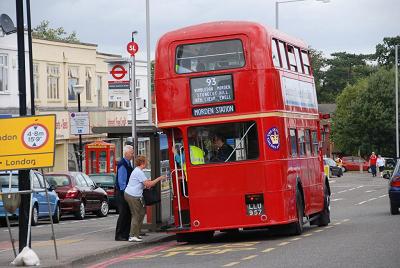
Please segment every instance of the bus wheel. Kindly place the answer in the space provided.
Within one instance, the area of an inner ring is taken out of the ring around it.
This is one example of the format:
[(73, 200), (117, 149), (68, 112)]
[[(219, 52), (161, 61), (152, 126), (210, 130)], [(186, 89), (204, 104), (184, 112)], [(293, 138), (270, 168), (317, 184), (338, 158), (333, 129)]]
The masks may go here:
[(208, 231), (204, 232), (186, 233), (182, 233), (176, 234), (176, 236), (177, 242), (181, 242), (198, 243), (204, 243), (211, 242), (209, 241), (213, 238), (214, 232), (215, 231)]
[(304, 207), (301, 194), (299, 190), (297, 188), (296, 193), (296, 199), (297, 217), (298, 218), (297, 222), (293, 223), (291, 227), (291, 232), (289, 232), (293, 235), (298, 235), (302, 234), (304, 228), (303, 225)]
[(320, 212), (320, 215), (318, 221), (318, 226), (327, 226), (330, 222), (330, 195), (328, 190), (326, 186), (325, 185), (324, 196), (324, 208), (322, 212)]

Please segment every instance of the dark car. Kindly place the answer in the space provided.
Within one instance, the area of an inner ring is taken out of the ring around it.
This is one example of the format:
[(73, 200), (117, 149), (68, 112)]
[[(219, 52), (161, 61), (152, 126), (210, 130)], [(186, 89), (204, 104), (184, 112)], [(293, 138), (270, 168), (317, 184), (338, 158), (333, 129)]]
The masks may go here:
[(346, 156), (342, 158), (343, 166), (346, 172), (347, 171), (359, 171), (361, 166), (363, 171), (368, 171), (369, 169), (369, 162), (362, 158), (357, 156)]
[(55, 189), (61, 201), (61, 214), (74, 214), (79, 219), (84, 219), (87, 212), (91, 212), (96, 213), (99, 217), (103, 217), (107, 216), (109, 209), (108, 197), (106, 192), (95, 184), (86, 174), (79, 172), (55, 172), (44, 174), (50, 184), (55, 186)]
[(383, 157), (385, 160), (385, 170), (393, 170), (396, 164), (396, 162), (394, 158), (384, 157)]
[(337, 165), (337, 164), (333, 159), (329, 158), (324, 158), (323, 161), (324, 161), (324, 165), (329, 165), (329, 177), (333, 176), (340, 177), (344, 174), (343, 173), (342, 168)]
[(98, 174), (89, 174), (89, 176), (96, 184), (98, 186), (105, 190), (107, 194), (109, 202), (109, 206), (111, 209), (115, 209), (118, 214), (118, 208), (116, 202), (116, 193), (115, 188), (116, 178), (116, 174), (112, 173), (100, 173)]
[[(44, 218), (49, 218), (49, 208), (45, 191), (44, 191), (47, 186), (51, 213), (54, 223), (58, 223), (60, 220), (60, 201), (57, 194), (54, 190), (50, 185), (43, 177), (41, 173), (37, 171), (31, 170), (30, 173), (30, 178), (32, 182), (33, 190), (39, 191), (32, 194), (32, 216), (31, 223), (33, 226), (37, 225), (39, 219)], [(0, 186), (2, 192), (9, 192), (10, 172), (2, 172), (0, 175)], [(11, 174), (11, 192), (18, 191), (18, 171), (12, 171)], [(0, 226), (6, 226), (6, 214), (3, 202), (2, 196), (0, 195)], [(12, 219), (17, 219), (19, 215), (19, 208), (12, 214), (8, 213), (8, 216)]]
[(389, 182), (389, 189), (388, 191), (390, 203), (390, 210), (392, 215), (399, 214), (400, 200), (400, 161), (397, 161), (397, 162), (392, 175), (386, 174), (385, 173), (384, 178), (390, 179)]

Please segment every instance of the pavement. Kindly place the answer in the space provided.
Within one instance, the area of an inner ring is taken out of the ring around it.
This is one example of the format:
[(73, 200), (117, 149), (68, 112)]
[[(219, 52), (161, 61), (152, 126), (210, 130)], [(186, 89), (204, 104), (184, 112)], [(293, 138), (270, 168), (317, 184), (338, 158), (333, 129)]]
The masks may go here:
[[(114, 241), (115, 227), (113, 226), (106, 230), (102, 230), (101, 235), (97, 232), (91, 232), (75, 236), (71, 236), (56, 240), (58, 255), (58, 260), (56, 260), (53, 240), (35, 241), (32, 244), (32, 248), (39, 258), (41, 265), (37, 267), (81, 267), (87, 264), (113, 257), (157, 243), (170, 241), (175, 239), (175, 235), (162, 232), (146, 232), (146, 236), (143, 237), (143, 242)], [(0, 267), (13, 267), (10, 263), (14, 260), (14, 256), (10, 241), (0, 241)], [(18, 241), (15, 241), (16, 249), (18, 252)]]

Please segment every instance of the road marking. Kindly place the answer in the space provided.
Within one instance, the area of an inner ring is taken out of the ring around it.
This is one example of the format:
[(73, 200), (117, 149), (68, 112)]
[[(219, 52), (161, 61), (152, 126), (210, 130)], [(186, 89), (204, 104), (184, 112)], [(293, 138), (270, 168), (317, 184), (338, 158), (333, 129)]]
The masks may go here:
[(343, 193), (349, 191), (347, 190), (343, 190), (341, 191), (337, 192), (339, 193)]
[(224, 267), (228, 267), (236, 265), (240, 263), (241, 262), (232, 262), (230, 263), (229, 263), (225, 265), (222, 266)]
[(250, 255), (250, 256), (242, 258), (241, 260), (249, 260), (254, 258), (258, 256), (259, 255)]
[(387, 194), (385, 194), (380, 196), (377, 198), (382, 198), (387, 196)]
[(303, 239), (301, 237), (297, 237), (292, 239), (291, 240), (291, 241), (295, 241)]
[(324, 227), (325, 229), (329, 229), (335, 227), (331, 225), (329, 226)]
[(335, 199), (331, 199), (331, 202), (340, 201), (341, 200), (345, 200), (342, 198), (337, 198)]
[(346, 219), (342, 220), (342, 222), (347, 222), (351, 220), (349, 219)]
[(364, 187), (363, 185), (359, 186), (358, 185), (357, 189)]
[(356, 189), (357, 188), (353, 188), (349, 189), (349, 191), (352, 191)]
[(378, 199), (376, 198), (371, 198), (366, 201), (372, 201)]
[(290, 244), (290, 242), (289, 242), (285, 241), (287, 242), (283, 242), (279, 244), (277, 245), (279, 246), (284, 246), (288, 244)]
[(336, 222), (338, 223), (334, 223), (334, 225), (340, 225), (342, 223), (340, 222)]
[(270, 252), (276, 248), (268, 248), (262, 251), (263, 252), (265, 253)]
[(317, 229), (319, 230), (315, 230), (314, 233), (322, 232), (324, 230), (322, 229)]
[(302, 237), (307, 237), (313, 235), (310, 233), (306, 234), (303, 234)]
[(363, 201), (361, 202), (360, 202), (357, 204), (355, 205), (361, 205), (367, 202), (368, 201)]
[(331, 180), (328, 182), (332, 183), (336, 183), (336, 180)]

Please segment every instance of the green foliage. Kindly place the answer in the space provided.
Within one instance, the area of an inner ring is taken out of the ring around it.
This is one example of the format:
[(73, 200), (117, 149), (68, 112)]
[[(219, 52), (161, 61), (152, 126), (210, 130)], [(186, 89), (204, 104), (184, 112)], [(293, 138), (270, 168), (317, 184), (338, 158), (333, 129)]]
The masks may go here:
[(386, 37), (383, 39), (383, 43), (377, 45), (376, 48), (375, 58), (377, 61), (379, 65), (384, 66), (390, 67), (394, 66), (395, 56), (395, 45), (400, 45), (400, 36), (395, 36), (397, 37)]
[(55, 28), (57, 29), (50, 28), (49, 23), (50, 25), (49, 21), (43, 20), (45, 21), (41, 21), (40, 25), (36, 26), (32, 31), (32, 33), (33, 37), (48, 40), (59, 41), (63, 41), (75, 43), (79, 43), (79, 39), (78, 39), (75, 31), (74, 30), (71, 34), (67, 34), (65, 31), (63, 27)]
[(323, 55), (322, 51), (315, 50), (310, 48), (309, 53), (310, 51), (311, 65), (313, 68), (313, 74), (317, 93), (317, 97), (319, 101), (324, 98), (324, 96), (320, 96), (324, 94), (322, 90), (325, 73), (324, 71), (326, 67), (326, 60), (323, 56)]
[(339, 52), (331, 54), (332, 58), (325, 60), (328, 67), (324, 74), (324, 78), (322, 86), (320, 92), (320, 102), (325, 102), (332, 103), (335, 99), (342, 91), (347, 85), (352, 85), (358, 81), (358, 80), (368, 76), (373, 70), (373, 67), (367, 65), (367, 61), (370, 57), (370, 55), (361, 55), (351, 54), (344, 52)]
[(395, 97), (394, 86), (394, 71), (381, 68), (367, 78), (358, 80), (354, 85), (348, 85), (337, 98), (337, 108), (332, 126), (332, 138), (335, 143), (336, 150), (348, 155), (355, 155), (360, 151), (362, 155), (368, 155), (371, 151), (375, 151), (382, 155), (391, 156), (395, 154), (395, 134), (395, 105), (394, 101)]

